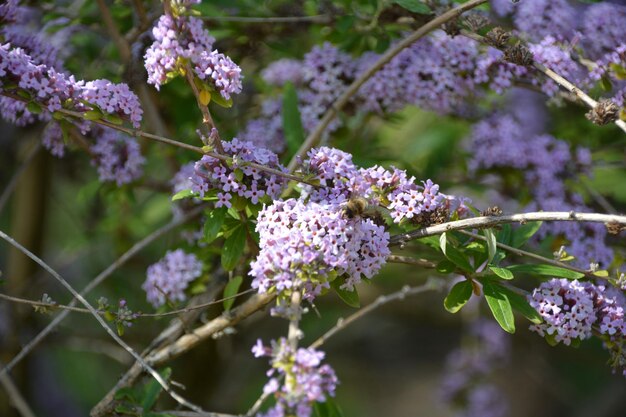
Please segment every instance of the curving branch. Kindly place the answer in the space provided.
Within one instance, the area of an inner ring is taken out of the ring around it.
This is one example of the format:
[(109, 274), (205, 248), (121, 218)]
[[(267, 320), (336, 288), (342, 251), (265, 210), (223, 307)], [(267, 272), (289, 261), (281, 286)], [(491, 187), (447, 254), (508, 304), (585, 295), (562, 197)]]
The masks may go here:
[(415, 32), (392, 47), (386, 52), (369, 68), (356, 79), (352, 83), (331, 106), (322, 117), (313, 131), (307, 137), (304, 142), (292, 158), (288, 166), (289, 171), (293, 173), (298, 165), (299, 158), (303, 157), (309, 149), (317, 145), (328, 125), (357, 92), (362, 85), (386, 64), (390, 61), (403, 50), (435, 29), (456, 18), (465, 12), (487, 2), (487, 0), (471, 0), (440, 15), (419, 28)]
[(192, 410), (199, 412), (204, 412), (201, 408), (191, 403), (173, 390), (168, 382), (163, 379), (160, 374), (144, 361), (141, 356), (137, 353), (112, 330), (103, 318), (99, 315), (97, 310), (62, 277), (58, 273), (42, 260), (17, 242), (12, 238), (0, 230), (0, 237), (14, 247), (30, 258), (50, 274), (76, 298), (82, 304), (88, 309), (93, 316), (109, 335), (113, 339), (139, 362), (143, 368), (151, 375), (172, 398), (180, 404)]
[[(598, 102), (592, 98), (581, 89), (562, 76), (558, 74), (549, 68), (542, 64), (533, 60), (532, 66), (555, 82), (560, 86), (576, 97), (592, 110), (596, 108)], [(488, 44), (484, 36), (462, 29), (461, 34), (469, 38), (484, 44)], [(626, 133), (626, 122), (618, 118), (618, 119), (613, 122)]]
[[(191, 220), (201, 214), (206, 206), (199, 206), (186, 214), (180, 218), (173, 221), (158, 229), (134, 245), (119, 258), (92, 280), (83, 290), (80, 294), (84, 296), (101, 283), (120, 267), (144, 248), (162, 236), (181, 225)], [(0, 376), (4, 375), (12, 369), (49, 334), (52, 332), (69, 313), (69, 311), (62, 311), (33, 339), (21, 349), (19, 353), (4, 367), (0, 371)], [(70, 303), (70, 307), (76, 305), (76, 299)]]
[(626, 216), (622, 215), (614, 215), (594, 213), (583, 213), (571, 211), (569, 212), (536, 212), (497, 216), (484, 216), (449, 222), (432, 226), (398, 235), (391, 236), (390, 245), (401, 245), (411, 240), (439, 234), (450, 231), (479, 228), (489, 228), (497, 225), (511, 223), (523, 223), (531, 221), (564, 221), (587, 222), (597, 222), (604, 223), (608, 225), (615, 224), (626, 226)]

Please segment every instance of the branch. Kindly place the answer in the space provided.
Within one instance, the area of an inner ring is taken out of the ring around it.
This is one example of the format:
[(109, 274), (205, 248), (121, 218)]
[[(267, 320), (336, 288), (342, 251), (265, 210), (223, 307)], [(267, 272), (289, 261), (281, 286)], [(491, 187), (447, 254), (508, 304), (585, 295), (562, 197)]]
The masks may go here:
[[(152, 366), (158, 366), (190, 350), (206, 339), (213, 337), (226, 328), (234, 326), (242, 320), (264, 307), (275, 298), (275, 294), (256, 294), (237, 307), (217, 317), (166, 345), (155, 349), (150, 353), (144, 356), (144, 361)], [(116, 392), (122, 388), (131, 386), (142, 373), (142, 367), (136, 362), (109, 392), (92, 410), (90, 414), (93, 417), (99, 417), (105, 415), (111, 410)]]
[[(598, 102), (592, 98), (578, 87), (563, 77), (539, 62), (533, 61), (533, 67), (551, 79), (566, 90), (577, 97), (581, 101), (591, 109), (595, 108)], [(461, 34), (469, 38), (484, 44), (488, 44), (483, 36), (474, 33), (466, 30), (461, 30)], [(626, 122), (618, 118), (618, 119), (613, 122), (625, 132), (626, 132)]]
[(117, 47), (120, 53), (123, 62), (128, 63), (131, 58), (131, 51), (129, 45), (124, 37), (120, 33), (117, 28), (110, 12), (104, 0), (97, 0), (97, 2), (100, 12), (102, 20), (107, 28), (109, 34), (113, 40)]
[(111, 329), (93, 306), (80, 294), (63, 278), (54, 270), (42, 260), (21, 245), (5, 233), (0, 230), (0, 237), (34, 261), (50, 274), (90, 311), (93, 316), (109, 335), (112, 338), (139, 362), (142, 366), (163, 388), (172, 398), (180, 404), (192, 410), (202, 412), (201, 408), (191, 403), (174, 391), (173, 391), (168, 382), (163, 379), (159, 373), (146, 363), (143, 360), (139, 354), (138, 354)]
[(384, 54), (369, 68), (356, 79), (352, 83), (330, 107), (320, 120), (315, 128), (308, 136), (289, 163), (288, 168), (290, 172), (294, 172), (297, 166), (299, 158), (303, 157), (306, 152), (318, 143), (324, 131), (333, 119), (358, 91), (361, 86), (379, 70), (403, 50), (433, 30), (451, 20), (455, 19), (463, 13), (482, 4), (487, 2), (487, 0), (471, 0), (446, 12), (430, 21), (418, 29), (411, 35), (392, 47)]
[(440, 234), (448, 231), (479, 228), (489, 228), (500, 224), (513, 223), (524, 223), (530, 221), (565, 221), (588, 222), (599, 222), (607, 224), (615, 224), (626, 225), (626, 216), (620, 215), (613, 215), (594, 213), (579, 213), (572, 211), (568, 212), (536, 212), (497, 216), (484, 216), (449, 222), (416, 230), (403, 234), (391, 236), (390, 245), (401, 245), (407, 241), (424, 237)]
[(18, 412), (22, 417), (36, 417), (34, 413), (14, 383), (10, 375), (0, 374), (0, 384), (6, 392), (9, 400)]
[(408, 296), (416, 295), (427, 291), (438, 290), (442, 288), (443, 281), (439, 280), (429, 280), (427, 283), (416, 287), (404, 286), (400, 291), (386, 295), (379, 296), (374, 302), (345, 318), (338, 319), (337, 324), (311, 344), (308, 348), (317, 348), (324, 344), (328, 339), (351, 324), (369, 313), (382, 306), (393, 301), (405, 299)]
[[(205, 303), (161, 313), (147, 313), (135, 312), (137, 318), (157, 318), (185, 313), (196, 310), (203, 309), (210, 306), (222, 303), (227, 300), (234, 299), (251, 292), (256, 291), (253, 289), (249, 289), (233, 295)], [(0, 299), (4, 299), (12, 302), (51, 309), (51, 310), (55, 309), (66, 310), (72, 312), (86, 313), (90, 314), (89, 310), (85, 308), (76, 307), (54, 303), (46, 303), (46, 302), (15, 297), (0, 292)], [(104, 315), (108, 312), (104, 311), (98, 310), (98, 314)]]
[[(151, 243), (172, 230), (201, 214), (205, 206), (199, 206), (178, 219), (172, 221), (154, 232), (138, 242), (90, 282), (82, 291), (80, 295), (85, 295), (101, 283), (120, 267), (140, 251)], [(0, 370), (0, 376), (4, 375), (14, 367), (31, 351), (69, 314), (69, 311), (62, 311), (54, 320), (26, 345), (19, 352), (5, 367)], [(69, 304), (73, 307), (76, 303), (76, 299)]]

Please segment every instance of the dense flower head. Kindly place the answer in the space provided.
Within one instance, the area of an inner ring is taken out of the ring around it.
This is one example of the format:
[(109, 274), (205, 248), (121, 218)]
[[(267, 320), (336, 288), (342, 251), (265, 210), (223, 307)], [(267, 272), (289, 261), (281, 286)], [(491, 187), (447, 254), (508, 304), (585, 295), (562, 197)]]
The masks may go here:
[(0, 35), (4, 37), (4, 42), (8, 42), (15, 47), (20, 47), (31, 57), (32, 61), (38, 64), (42, 64), (60, 71), (64, 68), (62, 62), (59, 56), (59, 50), (48, 42), (45, 34), (37, 32), (31, 32), (23, 25), (10, 25), (5, 27), (0, 31)]
[(193, 184), (191, 179), (194, 173), (194, 162), (190, 162), (181, 166), (180, 168), (174, 176), (171, 181), (172, 189), (174, 194), (184, 190), (188, 190), (192, 188)]
[(143, 111), (137, 97), (126, 84), (116, 84), (107, 80), (83, 81), (76, 81), (73, 76), (68, 76), (51, 67), (37, 63), (21, 48), (14, 47), (9, 43), (0, 46), (0, 92), (8, 83), (11, 94), (17, 91), (26, 93), (40, 106), (42, 111), (36, 115), (30, 112), (25, 103), (6, 97), (2, 98), (0, 110), (4, 118), (19, 125), (24, 125), (37, 120), (46, 121), (50, 119), (50, 113), (57, 111), (68, 105), (73, 110), (82, 112), (92, 110), (95, 105), (103, 112), (120, 117), (125, 120), (129, 120), (135, 127), (139, 127)]
[(118, 186), (129, 183), (141, 176), (145, 159), (141, 154), (138, 142), (132, 137), (111, 129), (102, 129), (97, 131), (96, 143), (90, 148), (93, 155), (93, 163), (97, 168), (100, 180), (103, 181), (115, 181)]
[(154, 85), (158, 89), (165, 83), (172, 72), (177, 71), (178, 62), (179, 58), (189, 59), (195, 62), (199, 62), (201, 52), (211, 51), (215, 40), (203, 27), (202, 21), (194, 17), (180, 17), (176, 18), (169, 15), (162, 15), (152, 31), (155, 41), (147, 50), (145, 56), (145, 66), (148, 73), (148, 82)]
[(623, 339), (626, 335), (626, 324), (624, 320), (624, 308), (626, 308), (626, 298), (622, 292), (611, 286), (562, 279), (553, 279), (541, 284), (529, 297), (530, 304), (544, 318), (544, 323), (531, 325), (530, 329), (543, 336), (551, 337), (556, 342), (562, 342), (567, 345), (576, 340), (582, 340), (592, 337), (592, 326), (597, 326), (599, 333), (614, 339)]
[[(539, 62), (563, 77), (574, 83), (579, 83), (582, 78), (582, 69), (571, 56), (567, 45), (558, 43), (555, 37), (551, 36), (547, 36), (536, 44), (529, 44), (529, 50), (533, 53), (535, 61)], [(553, 96), (559, 91), (559, 87), (554, 81), (542, 76), (533, 77), (533, 83), (539, 85), (544, 93), (549, 96)]]
[(570, 4), (567, 0), (525, 0), (518, 3), (515, 7), (514, 22), (516, 27), (532, 40), (537, 41), (549, 35), (555, 36), (560, 39), (569, 39), (577, 26), (578, 13), (575, 7)]
[(622, 43), (613, 50), (600, 57), (595, 63), (595, 67), (589, 74), (589, 82), (595, 82), (601, 80), (609, 81), (612, 84), (614, 93), (611, 100), (619, 106), (626, 106), (626, 81), (621, 75), (617, 73), (616, 68), (626, 68), (626, 43)]
[(63, 138), (63, 134), (60, 126), (57, 122), (52, 121), (45, 127), (42, 136), (42, 143), (45, 148), (49, 150), (51, 154), (55, 156), (60, 158), (65, 155), (65, 144)]
[(270, 346), (264, 346), (259, 339), (252, 350), (255, 357), (270, 357), (271, 368), (268, 372), (269, 379), (264, 388), (264, 393), (273, 395), (276, 400), (276, 405), (266, 412), (257, 414), (258, 417), (284, 417), (288, 416), (307, 417), (312, 416), (312, 407), (315, 402), (325, 402), (328, 396), (334, 396), (338, 380), (333, 369), (327, 364), (321, 363), (325, 356), (324, 352), (311, 348), (299, 348), (294, 350), (285, 338), (281, 338), (277, 341), (272, 341)]
[(201, 160), (195, 163), (194, 172), (191, 179), (192, 185), (191, 189), (202, 197), (211, 190), (218, 190), (216, 207), (231, 207), (235, 196), (247, 199), (256, 204), (267, 196), (272, 199), (278, 198), (286, 183), (285, 177), (274, 174), (270, 174), (248, 164), (255, 163), (284, 172), (287, 170), (280, 164), (277, 155), (267, 149), (256, 147), (251, 142), (244, 142), (235, 138), (231, 141), (222, 143), (225, 153), (233, 159), (228, 164), (209, 155), (204, 155)]
[(589, 6), (585, 12), (585, 16), (581, 30), (584, 36), (583, 43), (585, 52), (590, 58), (594, 59), (612, 51), (625, 42), (626, 36), (626, 5), (607, 2), (598, 2)]
[[(538, 185), (528, 188), (534, 199), (525, 209), (530, 210), (558, 211), (569, 210), (584, 212), (591, 211), (585, 205), (580, 195), (569, 191), (563, 180), (587, 171), (590, 161), (589, 151), (579, 147), (573, 154), (568, 144), (547, 134), (539, 134), (527, 131), (525, 125), (520, 123), (513, 114), (495, 114), (474, 125), (468, 146), (474, 153), (468, 164), (471, 173), (481, 169), (515, 169), (523, 172), (526, 183)], [(583, 224), (572, 222), (553, 222), (542, 227), (537, 237), (544, 237), (548, 234), (562, 235), (571, 243), (567, 251), (578, 258), (579, 265), (586, 266), (592, 260), (608, 267), (614, 254), (604, 242), (607, 228), (600, 224)]]
[(182, 15), (175, 17), (168, 15), (162, 15), (152, 32), (154, 39), (153, 45), (148, 48), (144, 57), (146, 69), (148, 73), (148, 82), (158, 89), (171, 78), (185, 71), (184, 66), (186, 62), (191, 63), (197, 77), (206, 82), (225, 99), (229, 100), (232, 94), (240, 93), (242, 89), (241, 70), (229, 57), (213, 49), (213, 44), (215, 40), (204, 27), (201, 19)]
[(138, 98), (130, 89), (127, 84), (123, 83), (117, 84), (105, 79), (100, 79), (81, 83), (79, 98), (97, 106), (101, 110), (107, 114), (117, 115), (124, 119), (130, 120), (135, 128), (139, 128), (143, 112)]
[(146, 291), (147, 299), (154, 307), (158, 307), (169, 301), (173, 302), (182, 301), (186, 299), (185, 291), (189, 284), (202, 275), (202, 264), (194, 254), (187, 254), (181, 248), (173, 251), (168, 251), (164, 257), (156, 263), (148, 267), (147, 272), (147, 278), (142, 287)]
[(305, 78), (303, 65), (300, 61), (293, 59), (280, 59), (272, 63), (261, 72), (262, 79), (268, 84), (276, 86), (281, 86), (289, 82), (290, 82), (297, 86), (303, 84)]
[(389, 253), (388, 245), (389, 235), (382, 226), (375, 225), (370, 219), (356, 218), (348, 219), (341, 204), (319, 203), (290, 199), (285, 201), (276, 201), (271, 205), (266, 207), (259, 213), (256, 229), (260, 236), (260, 252), (256, 260), (252, 262), (250, 274), (253, 278), (252, 287), (263, 293), (275, 290), (279, 293), (288, 294), (293, 290), (304, 290), (305, 299), (312, 300), (329, 286), (331, 280), (344, 275), (342, 287), (351, 291), (364, 277), (371, 279), (384, 264)]
[(7, 0), (0, 5), (0, 23), (3, 24), (14, 22), (18, 16), (19, 0)]

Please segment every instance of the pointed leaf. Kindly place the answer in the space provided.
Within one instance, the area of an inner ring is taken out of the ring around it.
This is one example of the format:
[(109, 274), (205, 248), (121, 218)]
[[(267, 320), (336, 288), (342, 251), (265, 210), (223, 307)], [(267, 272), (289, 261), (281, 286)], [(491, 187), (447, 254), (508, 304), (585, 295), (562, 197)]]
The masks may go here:
[[(144, 411), (150, 410), (154, 405), (163, 387), (153, 378), (145, 385), (143, 395), (141, 401), (141, 406)], [(164, 380), (169, 380), (171, 373), (171, 368), (166, 368), (159, 372), (159, 373)]]
[(451, 289), (449, 293), (444, 300), (444, 305), (445, 309), (451, 313), (455, 313), (459, 311), (467, 302), (471, 298), (472, 292), (472, 286), (470, 280), (465, 280), (455, 284)]
[(447, 236), (445, 232), (440, 235), (439, 242), (440, 248), (444, 254), (444, 255), (446, 254), (447, 244)]
[(538, 231), (542, 224), (539, 220), (538, 222), (528, 222), (513, 231), (513, 235), (511, 239), (511, 246), (518, 248), (522, 246)]
[(221, 207), (212, 210), (208, 212), (206, 220), (204, 226), (204, 239), (206, 243), (210, 243), (214, 241), (217, 237), (222, 227), (228, 209), (225, 207)]
[(485, 229), (484, 234), (486, 238), (487, 247), (488, 251), (488, 258), (487, 262), (489, 263), (493, 260), (497, 250), (497, 243), (495, 235), (491, 229)]
[(423, 14), (430, 14), (432, 9), (422, 1), (418, 0), (395, 0), (394, 2), (404, 8), (414, 13)]
[(171, 201), (175, 201), (191, 197), (195, 195), (195, 193), (190, 189), (185, 189), (178, 192), (172, 196), (172, 197)]
[[(243, 281), (243, 276), (237, 276), (229, 280), (225, 287), (223, 294), (224, 298), (232, 297), (237, 294), (241, 285)], [(229, 311), (233, 304), (236, 298), (230, 298), (223, 301), (225, 311)]]
[(514, 276), (512, 272), (506, 268), (497, 267), (493, 266), (489, 266), (489, 269), (496, 275), (501, 278), (506, 280), (510, 280), (514, 278)]
[(227, 271), (232, 271), (236, 266), (244, 252), (246, 241), (247, 229), (241, 224), (236, 227), (225, 241), (223, 247), (221, 259), (222, 267)]
[(582, 273), (556, 266), (544, 264), (525, 264), (523, 265), (513, 265), (506, 268), (515, 273), (524, 273), (563, 278), (572, 279), (579, 279), (586, 276)]
[(331, 285), (338, 295), (345, 303), (351, 307), (356, 308), (360, 308), (360, 302), (358, 293), (355, 287), (353, 291), (340, 288), (342, 284), (342, 279), (336, 279), (331, 282)]
[(531, 306), (525, 297), (505, 287), (497, 286), (501, 292), (505, 294), (508, 298), (514, 310), (518, 311), (521, 314), (527, 319), (533, 323), (538, 324), (543, 322), (541, 315)]
[(495, 319), (506, 332), (511, 333), (515, 333), (515, 324), (511, 304), (506, 294), (505, 294), (500, 290), (502, 287), (497, 286), (488, 281), (483, 281), (483, 291), (489, 307)]
[(446, 257), (460, 268), (467, 272), (473, 273), (474, 269), (469, 262), (467, 255), (454, 247), (450, 245), (447, 245), (446, 252)]

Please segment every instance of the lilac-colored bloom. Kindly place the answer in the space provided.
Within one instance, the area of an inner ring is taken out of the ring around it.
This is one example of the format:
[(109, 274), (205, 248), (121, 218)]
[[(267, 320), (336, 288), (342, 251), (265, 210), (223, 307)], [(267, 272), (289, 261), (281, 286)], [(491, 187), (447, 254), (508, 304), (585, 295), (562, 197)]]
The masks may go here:
[(96, 143), (91, 149), (94, 157), (93, 164), (97, 166), (99, 176), (101, 181), (115, 181), (118, 186), (129, 183), (141, 176), (142, 172), (142, 168), (145, 161), (144, 157), (141, 155), (139, 145), (135, 139), (131, 137), (110, 129), (103, 129), (101, 134), (98, 135)]
[(185, 290), (191, 282), (199, 277), (202, 273), (202, 264), (194, 254), (187, 254), (181, 249), (167, 252), (164, 258), (149, 267), (147, 271), (147, 278), (142, 287), (146, 293), (147, 299), (154, 307), (158, 307), (166, 303), (168, 300), (173, 302), (186, 300)]

